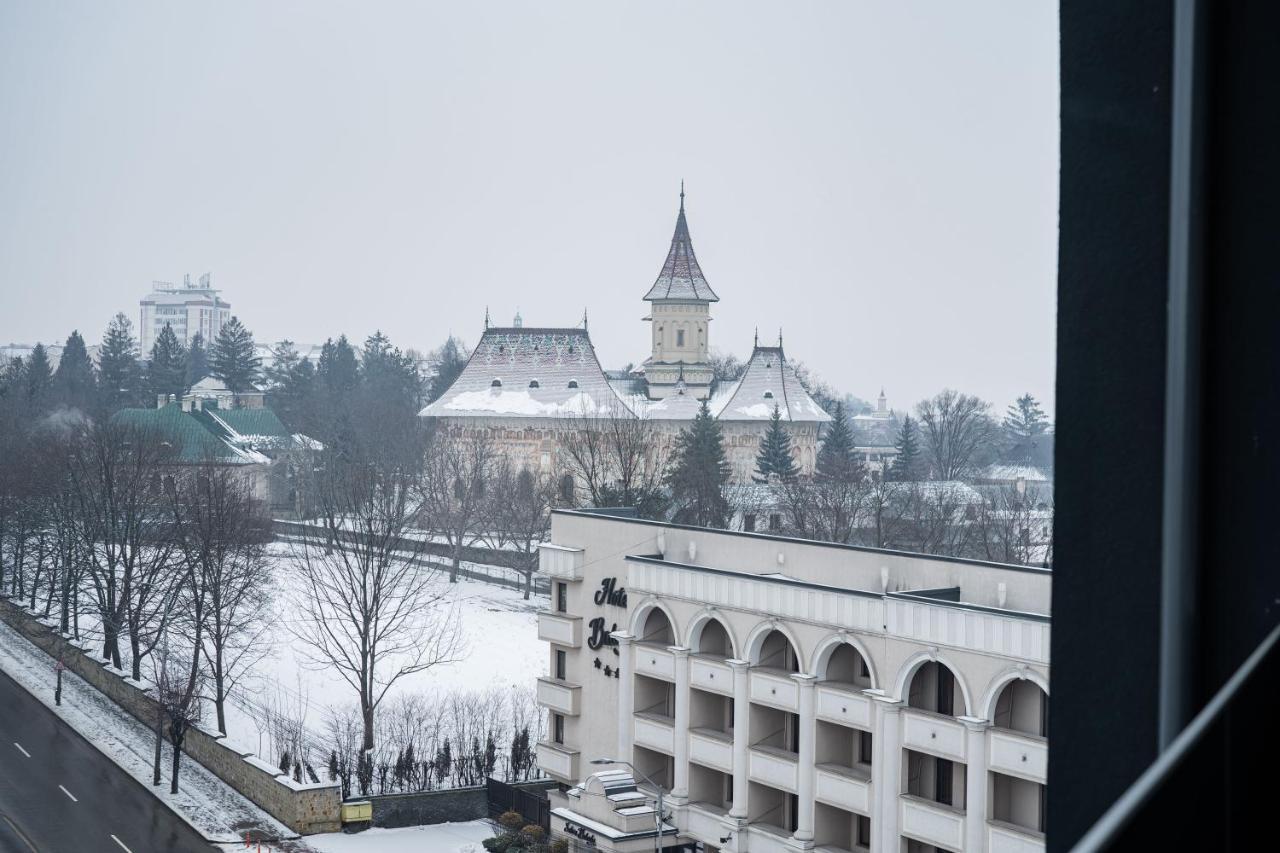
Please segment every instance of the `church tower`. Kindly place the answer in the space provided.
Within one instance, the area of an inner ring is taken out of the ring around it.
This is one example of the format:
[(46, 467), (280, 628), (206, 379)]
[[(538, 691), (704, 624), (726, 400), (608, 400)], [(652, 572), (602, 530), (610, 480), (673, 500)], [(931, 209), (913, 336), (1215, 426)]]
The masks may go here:
[(712, 378), (709, 349), (710, 304), (719, 300), (705, 279), (694, 253), (684, 210), (684, 191), (682, 183), (678, 216), (668, 256), (656, 280), (644, 300), (650, 303), (650, 314), (645, 319), (651, 323), (651, 356), (643, 365), (651, 399), (661, 399), (678, 394), (685, 394), (701, 400), (709, 395)]

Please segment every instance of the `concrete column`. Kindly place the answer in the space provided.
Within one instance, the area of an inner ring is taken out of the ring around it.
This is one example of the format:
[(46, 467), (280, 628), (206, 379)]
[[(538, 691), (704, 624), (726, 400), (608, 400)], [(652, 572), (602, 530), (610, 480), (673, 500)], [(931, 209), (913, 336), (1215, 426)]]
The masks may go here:
[(669, 649), (673, 655), (675, 672), (674, 730), (674, 781), (670, 796), (674, 801), (687, 801), (689, 788), (689, 737), (690, 715), (690, 648), (672, 645)]
[(987, 759), (986, 736), (989, 722), (980, 718), (960, 717), (967, 730), (966, 799), (966, 828), (965, 853), (982, 853), (985, 849), (989, 793), (989, 779)]
[(798, 704), (799, 732), (798, 744), (799, 748), (797, 798), (797, 826), (793, 837), (805, 848), (811, 847), (814, 839), (815, 804), (815, 741), (816, 735), (815, 676), (801, 673), (792, 673), (791, 678), (797, 681), (799, 686), (799, 700)]
[(873, 727), (872, 812), (871, 816), (872, 849), (878, 851), (897, 851), (900, 845), (898, 821), (898, 805), (901, 788), (902, 753), (900, 729), (902, 703), (898, 702), (881, 690), (868, 690), (863, 692), (873, 700)]
[(748, 800), (749, 782), (748, 771), (749, 749), (749, 701), (748, 682), (750, 663), (744, 660), (727, 660), (733, 672), (733, 697), (734, 701), (733, 728), (733, 802), (729, 816), (745, 823), (748, 816)]
[(625, 761), (633, 761), (632, 748), (634, 709), (634, 636), (626, 632), (613, 632), (610, 636), (618, 642), (619, 659), (618, 664), (623, 673), (619, 679), (618, 698), (618, 707), (617, 754), (612, 757)]

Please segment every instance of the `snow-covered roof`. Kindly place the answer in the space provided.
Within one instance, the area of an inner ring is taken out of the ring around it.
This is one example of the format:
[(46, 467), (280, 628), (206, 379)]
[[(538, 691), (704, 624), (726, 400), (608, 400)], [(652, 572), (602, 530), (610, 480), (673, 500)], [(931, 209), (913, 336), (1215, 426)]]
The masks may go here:
[(832, 419), (803, 387), (795, 371), (787, 361), (782, 346), (768, 347), (756, 345), (741, 378), (723, 392), (715, 394), (710, 403), (712, 411), (720, 421), (750, 421), (769, 420), (776, 405), (785, 421), (827, 423)]
[(581, 328), (488, 327), (458, 378), (443, 395), (420, 412), (423, 417), (491, 416), (528, 417), (604, 417), (614, 412), (626, 411), (626, 407), (605, 376), (586, 330)]
[(713, 302), (719, 299), (707, 282), (694, 253), (685, 215), (682, 189), (680, 206), (675, 229), (668, 255), (656, 280), (644, 299), (648, 301), (671, 299), (680, 299)]
[(978, 482), (1015, 482), (1019, 480), (1047, 483), (1051, 479), (1045, 471), (1035, 466), (1010, 464), (993, 464), (980, 471), (975, 478)]

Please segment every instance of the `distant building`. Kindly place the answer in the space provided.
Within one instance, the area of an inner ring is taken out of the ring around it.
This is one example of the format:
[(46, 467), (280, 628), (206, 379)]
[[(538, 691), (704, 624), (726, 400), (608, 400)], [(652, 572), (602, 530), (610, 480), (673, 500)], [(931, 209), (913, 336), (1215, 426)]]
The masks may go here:
[(160, 394), (155, 408), (125, 408), (112, 416), (114, 422), (155, 433), (172, 447), (172, 464), (177, 467), (207, 464), (236, 467), (244, 471), (255, 499), (262, 502), (272, 511), (298, 511), (300, 503), (297, 463), (300, 453), (319, 446), (306, 436), (291, 433), (271, 410), (263, 405), (261, 392), (234, 394), (216, 386), (216, 381), (203, 380), (179, 401)]
[(886, 394), (882, 387), (874, 410), (868, 408), (851, 416), (855, 445), (855, 453), (861, 456), (867, 470), (873, 477), (880, 477), (892, 464), (898, 453), (896, 445), (899, 421), (894, 412), (888, 408)]
[(224, 323), (231, 319), (230, 304), (219, 297), (219, 291), (211, 287), (210, 273), (204, 273), (195, 285), (187, 274), (181, 286), (169, 282), (155, 281), (151, 292), (140, 300), (140, 322), (139, 329), (141, 357), (148, 358), (157, 337), (166, 324), (170, 325), (178, 339), (186, 347), (198, 332), (207, 344), (216, 338)]
[(821, 426), (831, 418), (802, 385), (783, 348), (780, 334), (776, 346), (762, 346), (757, 339), (741, 376), (734, 381), (715, 383), (709, 353), (710, 304), (720, 300), (707, 282), (693, 250), (682, 194), (670, 250), (657, 278), (643, 298), (650, 306), (650, 355), (633, 371), (605, 371), (598, 361), (584, 317), (579, 326), (532, 328), (518, 316), (510, 327), (490, 327), (487, 316), (483, 335), (459, 377), (440, 398), (424, 408), (420, 414), (461, 432), (480, 430), (494, 439), (507, 456), (532, 469), (563, 477), (564, 461), (558, 458), (561, 436), (580, 418), (644, 418), (670, 441), (696, 416), (704, 400), (721, 425), (734, 480), (750, 480), (760, 440), (777, 408), (791, 436), (796, 463), (803, 473), (813, 472)]

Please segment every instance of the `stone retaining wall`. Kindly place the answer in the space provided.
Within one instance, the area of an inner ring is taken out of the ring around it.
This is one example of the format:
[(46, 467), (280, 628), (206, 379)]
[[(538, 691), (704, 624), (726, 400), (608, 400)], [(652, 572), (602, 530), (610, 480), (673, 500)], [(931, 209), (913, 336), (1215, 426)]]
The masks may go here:
[[(298, 785), (283, 774), (277, 776), (246, 761), (246, 756), (224, 745), (218, 736), (193, 727), (186, 735), (183, 752), (231, 787), (294, 831), (301, 834), (337, 831), (340, 827), (340, 789), (337, 783)], [(127, 679), (103, 666), (101, 662), (7, 599), (0, 599), (0, 619), (55, 659), (62, 658), (64, 665), (147, 726), (154, 727), (157, 714), (156, 701)]]

